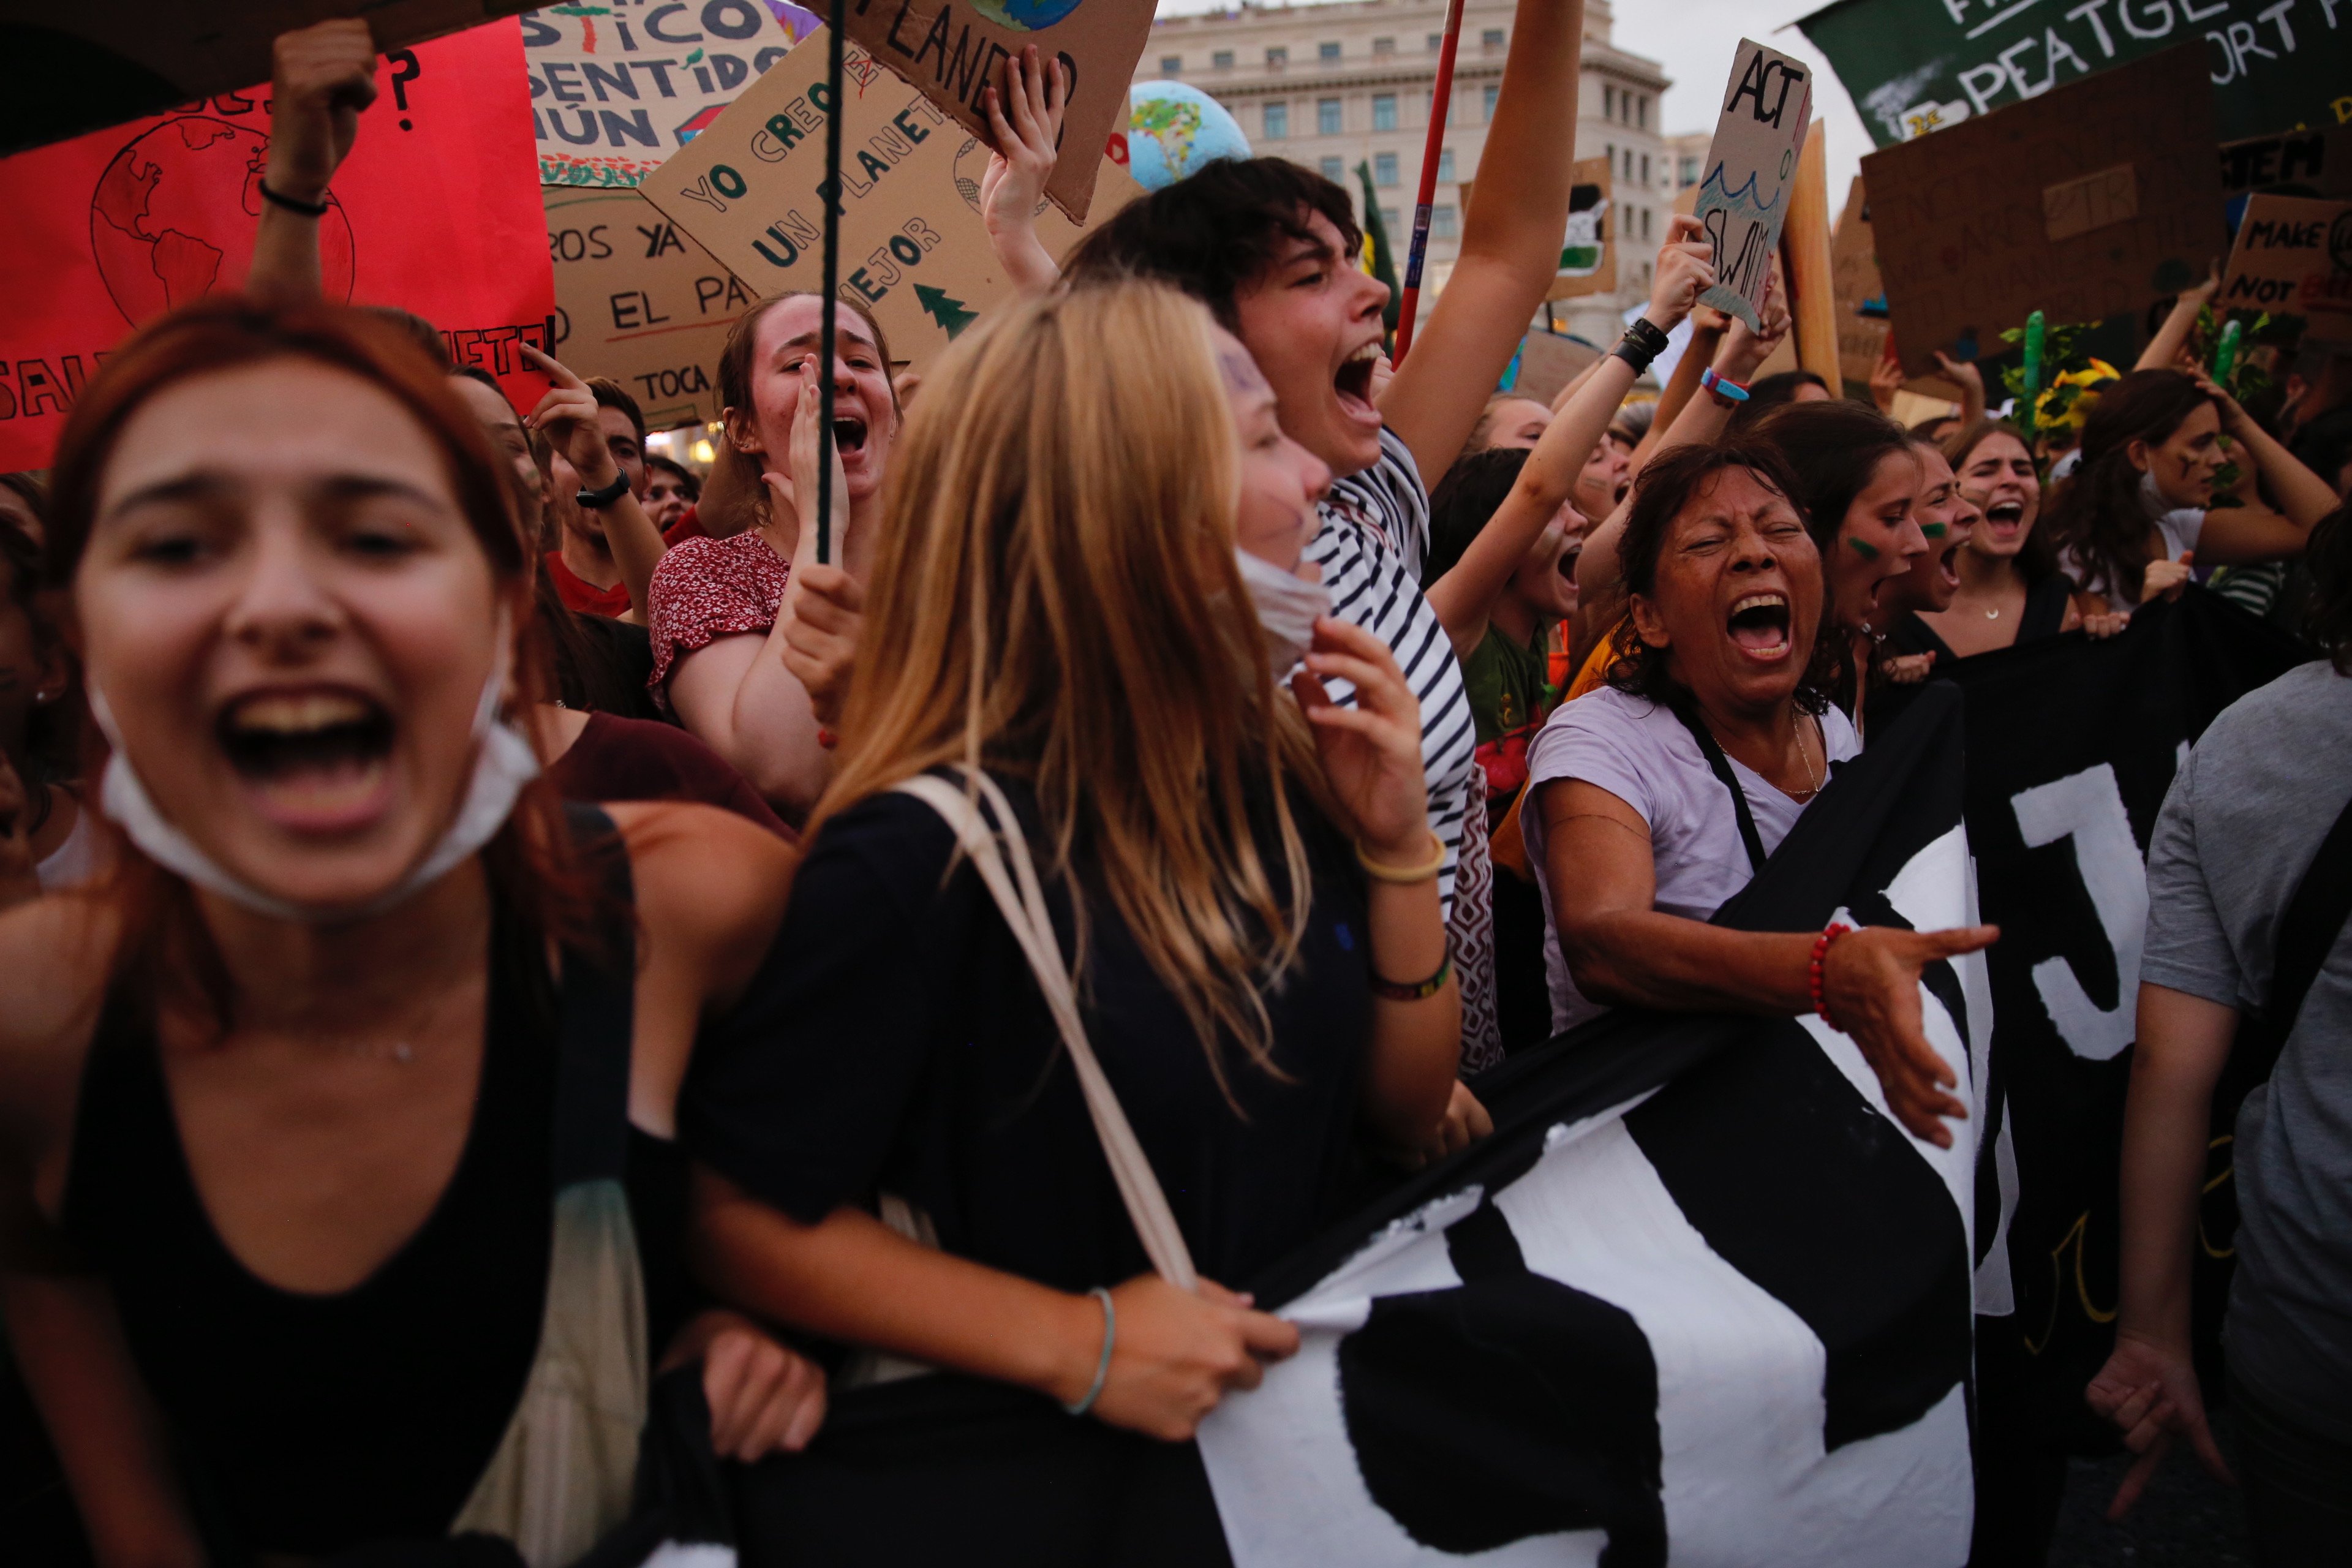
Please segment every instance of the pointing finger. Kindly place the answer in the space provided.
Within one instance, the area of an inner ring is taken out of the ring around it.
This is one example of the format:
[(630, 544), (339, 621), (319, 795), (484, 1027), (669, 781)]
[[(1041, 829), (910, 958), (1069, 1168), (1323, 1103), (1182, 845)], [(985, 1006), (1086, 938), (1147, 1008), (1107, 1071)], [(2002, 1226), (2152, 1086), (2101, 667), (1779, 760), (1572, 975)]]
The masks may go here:
[(517, 345), (525, 356), (553, 381), (557, 386), (571, 389), (587, 390), (585, 383), (575, 374), (554, 358), (525, 342)]

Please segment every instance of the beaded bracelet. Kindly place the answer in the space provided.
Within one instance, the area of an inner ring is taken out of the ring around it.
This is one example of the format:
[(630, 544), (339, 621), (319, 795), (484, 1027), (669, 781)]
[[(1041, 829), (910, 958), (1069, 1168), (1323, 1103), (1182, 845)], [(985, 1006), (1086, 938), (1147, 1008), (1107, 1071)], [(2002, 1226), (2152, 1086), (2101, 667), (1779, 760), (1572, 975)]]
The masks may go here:
[(1843, 1032), (1830, 1014), (1825, 1002), (1824, 971), (1826, 956), (1831, 946), (1839, 938), (1851, 932), (1853, 928), (1843, 922), (1832, 921), (1822, 932), (1812, 946), (1809, 967), (1809, 988), (1814, 1013), (1832, 1029)]
[(1416, 1002), (1434, 995), (1444, 985), (1452, 972), (1450, 955), (1441, 962), (1435, 973), (1425, 981), (1412, 984), (1401, 983), (1386, 980), (1374, 972), (1370, 974), (1370, 987), (1377, 997), (1402, 1002)]

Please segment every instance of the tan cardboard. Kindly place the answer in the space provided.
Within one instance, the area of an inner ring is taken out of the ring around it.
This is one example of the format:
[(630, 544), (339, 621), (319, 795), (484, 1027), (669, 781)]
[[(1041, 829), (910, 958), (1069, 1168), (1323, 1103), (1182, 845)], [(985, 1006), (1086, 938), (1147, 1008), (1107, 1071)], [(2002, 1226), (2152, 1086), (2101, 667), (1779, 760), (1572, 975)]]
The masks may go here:
[(1810, 126), (1813, 86), (1809, 66), (1743, 37), (1733, 64), (1695, 208), (1714, 247), (1719, 282), (1701, 295), (1703, 301), (1759, 327), (1759, 311), (1787, 212), (1786, 196), (1796, 177), (1800, 153)]
[(732, 273), (634, 189), (548, 186), (543, 191), (557, 302), (557, 357), (581, 375), (607, 375), (637, 397), (650, 430), (715, 421), (722, 406), (716, 382), (719, 356), (730, 325), (755, 297)]

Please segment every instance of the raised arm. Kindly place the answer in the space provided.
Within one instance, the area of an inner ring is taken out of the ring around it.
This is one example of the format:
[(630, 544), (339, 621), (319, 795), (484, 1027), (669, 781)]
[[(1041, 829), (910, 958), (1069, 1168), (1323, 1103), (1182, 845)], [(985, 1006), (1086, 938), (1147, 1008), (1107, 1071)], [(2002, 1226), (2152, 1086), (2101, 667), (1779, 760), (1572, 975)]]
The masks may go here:
[(1459, 453), (1557, 272), (1570, 197), (1584, 16), (1583, 0), (1518, 0), (1504, 75), (1454, 271), (1430, 321), (1378, 404), (1385, 423), (1407, 444), (1422, 474), (1441, 475)]
[(2217, 294), (2221, 281), (2219, 258), (2212, 260), (2205, 281), (2183, 291), (2136, 363), (2134, 370), (2174, 368), (2202, 309)]
[(981, 208), (992, 249), (1010, 283), (1022, 294), (1043, 293), (1057, 280), (1058, 267), (1039, 238), (1035, 222), (1046, 183), (1055, 169), (1063, 126), (1066, 82), (1058, 58), (1042, 67), (1034, 45), (1003, 61), (1001, 86), (985, 89), (985, 106), (996, 142), (981, 182)]
[(354, 142), (360, 112), (374, 102), (376, 51), (367, 23), (355, 19), (332, 19), (279, 35), (274, 42), (270, 139), (263, 189), (252, 193), (260, 213), (247, 289), (258, 297), (297, 299), (316, 296), (322, 287), (318, 230), (331, 181)]
[[(586, 489), (609, 488), (621, 475), (599, 426), (593, 393), (578, 375), (551, 357), (523, 342), (520, 349), (553, 384), (524, 424), (543, 433), (567, 460)], [(601, 510), (604, 536), (627, 592), (633, 614), (641, 624), (648, 620), (649, 584), (667, 546), (633, 493), (624, 488), (618, 499)]]
[[(1546, 428), (1501, 507), (1471, 542), (1460, 562), (1426, 591), (1459, 658), (1465, 657), (1484, 638), (1494, 603), (1572, 488), (1584, 461), (1602, 437), (1637, 374), (1629, 362), (1613, 353), (1601, 358)], [(1675, 216), (1654, 269), (1652, 296), (1643, 316), (1663, 332), (1670, 331), (1689, 313), (1699, 293), (1716, 280), (1711, 251), (1696, 217)]]
[(2249, 490), (2249, 500), (2236, 506), (2209, 510), (2195, 548), (2196, 560), (2202, 564), (2257, 563), (2301, 555), (2313, 526), (2339, 504), (2333, 489), (2263, 429), (2232, 398), (2199, 373), (2200, 383), (2219, 400), (2224, 431), (2247, 452), (2278, 505), (2275, 510)]

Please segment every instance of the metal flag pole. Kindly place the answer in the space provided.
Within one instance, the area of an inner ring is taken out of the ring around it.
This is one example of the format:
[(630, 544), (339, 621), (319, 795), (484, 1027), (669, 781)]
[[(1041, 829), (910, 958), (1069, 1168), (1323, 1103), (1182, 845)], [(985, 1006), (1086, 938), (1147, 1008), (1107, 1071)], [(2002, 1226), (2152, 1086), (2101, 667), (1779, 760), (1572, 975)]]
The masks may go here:
[(815, 528), (815, 563), (831, 564), (835, 376), (835, 373), (841, 201), (842, 123), (844, 113), (845, 0), (832, 0), (827, 26), (827, 121), (824, 174), (825, 210), (822, 265), (822, 297), (820, 344), (820, 420)]
[(1433, 195), (1448, 112), (1465, 0), (1449, 0), (1423, 153), (1416, 206), (1396, 334), (1396, 363), (1402, 363), (1413, 336), (1419, 293), (1432, 219)]

